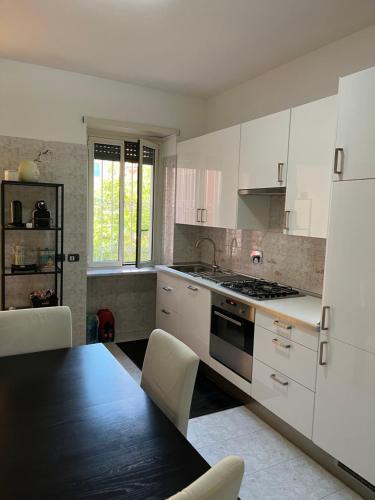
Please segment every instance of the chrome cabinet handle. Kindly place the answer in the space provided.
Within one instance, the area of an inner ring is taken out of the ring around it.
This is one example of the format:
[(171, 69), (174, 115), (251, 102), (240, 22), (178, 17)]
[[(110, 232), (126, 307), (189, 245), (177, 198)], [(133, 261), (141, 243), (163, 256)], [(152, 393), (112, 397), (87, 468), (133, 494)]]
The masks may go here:
[(337, 174), (342, 174), (342, 158), (340, 158), (340, 162), (339, 163), (339, 158), (342, 154), (343, 152), (343, 148), (335, 148), (334, 163), (334, 173)]
[(167, 315), (170, 315), (170, 312), (164, 309), (162, 309), (161, 312)]
[(242, 327), (242, 323), (231, 318), (217, 311), (214, 311), (214, 315), (218, 316), (218, 317), (222, 318), (231, 323), (236, 325), (237, 326)]
[(284, 163), (278, 163), (278, 181), (281, 185), (283, 182), (283, 171)]
[(278, 346), (279, 346), (285, 349), (289, 349), (291, 348), (291, 344), (288, 344), (284, 342), (277, 338), (273, 338), (272, 341), (272, 342)]
[(290, 215), (291, 211), (289, 210), (285, 210), (284, 213), (284, 229), (287, 231), (289, 231), (290, 227)]
[(188, 285), (187, 288), (193, 291), (197, 291), (199, 290), (198, 288), (191, 285)]
[(282, 380), (278, 378), (276, 374), (271, 374), (270, 377), (272, 379), (276, 382), (283, 386), (286, 386), (290, 383), (287, 381), (282, 381)]
[(280, 320), (274, 320), (273, 325), (274, 323), (274, 326), (288, 330), (290, 330), (292, 329), (292, 325), (287, 324), (279, 321)]
[[(207, 221), (207, 209), (202, 209), (202, 213), (201, 222), (206, 223)], [(203, 218), (203, 213), (204, 215), (204, 221)]]
[(171, 292), (173, 289), (173, 288), (166, 286), (164, 287), (163, 285), (162, 289), (167, 292)]
[(328, 326), (326, 324), (327, 314), (328, 310), (329, 312), (330, 306), (323, 306), (322, 311), (321, 327), (320, 329), (324, 331), (328, 330)]
[(324, 345), (328, 344), (328, 341), (323, 341), (320, 343), (319, 354), (319, 365), (323, 366), (328, 364), (327, 363), (326, 361), (323, 361), (324, 347)]
[(198, 207), (197, 211), (196, 222), (202, 222), (201, 217), (201, 215), (202, 209), (199, 209)]

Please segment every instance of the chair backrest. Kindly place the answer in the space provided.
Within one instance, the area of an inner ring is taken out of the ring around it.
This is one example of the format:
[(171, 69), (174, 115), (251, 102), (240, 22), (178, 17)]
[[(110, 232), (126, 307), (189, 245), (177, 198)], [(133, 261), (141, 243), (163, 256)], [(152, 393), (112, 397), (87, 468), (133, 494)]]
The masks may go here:
[(153, 331), (149, 339), (143, 366), (141, 382), (141, 386), (151, 398), (184, 435), (186, 435), (191, 403), (199, 361), (198, 356), (186, 345), (165, 331), (158, 329)]
[(240, 457), (234, 456), (228, 456), (220, 461), (207, 472), (183, 490), (169, 498), (169, 500), (237, 500), (239, 495), (240, 488), (244, 472), (244, 462)]
[(72, 335), (71, 312), (68, 306), (51, 307), (28, 309), (5, 311), (0, 311), (0, 356), (4, 356), (56, 349), (66, 347), (71, 347), (72, 343)]

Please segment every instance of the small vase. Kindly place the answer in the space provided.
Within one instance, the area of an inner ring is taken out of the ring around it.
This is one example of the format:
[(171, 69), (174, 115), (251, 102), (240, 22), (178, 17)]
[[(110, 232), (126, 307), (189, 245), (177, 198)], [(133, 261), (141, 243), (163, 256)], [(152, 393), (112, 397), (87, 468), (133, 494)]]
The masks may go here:
[(18, 170), (18, 180), (24, 182), (36, 182), (39, 180), (40, 174), (39, 168), (35, 162), (30, 160), (22, 160), (19, 165)]

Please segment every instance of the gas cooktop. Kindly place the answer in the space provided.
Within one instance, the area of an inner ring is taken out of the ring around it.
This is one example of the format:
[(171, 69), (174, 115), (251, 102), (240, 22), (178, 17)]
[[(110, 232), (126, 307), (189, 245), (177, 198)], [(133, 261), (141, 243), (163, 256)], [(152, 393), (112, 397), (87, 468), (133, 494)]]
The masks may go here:
[(255, 278), (236, 276), (237, 279), (223, 280), (219, 285), (233, 291), (260, 301), (264, 300), (296, 297), (304, 295), (301, 292), (288, 286), (266, 280)]

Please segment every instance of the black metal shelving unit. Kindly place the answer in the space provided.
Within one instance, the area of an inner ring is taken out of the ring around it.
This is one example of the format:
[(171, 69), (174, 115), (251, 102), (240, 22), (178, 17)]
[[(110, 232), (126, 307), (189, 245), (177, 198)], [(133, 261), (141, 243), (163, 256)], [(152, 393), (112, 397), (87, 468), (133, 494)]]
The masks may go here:
[[(4, 310), (6, 306), (6, 289), (9, 281), (12, 277), (44, 275), (54, 276), (54, 286), (55, 290), (58, 295), (59, 305), (63, 305), (63, 277), (64, 255), (63, 249), (64, 239), (64, 185), (55, 183), (24, 182), (14, 181), (1, 181), (1, 286), (1, 309)], [(22, 272), (12, 273), (10, 268), (6, 268), (6, 235), (13, 231), (32, 232), (54, 232), (55, 269), (50, 271), (45, 271), (41, 270), (29, 272)], [(8, 221), (5, 220), (6, 214), (5, 206), (6, 200), (6, 195), (15, 187), (25, 189), (32, 187), (39, 188), (38, 195), (45, 188), (54, 189), (54, 219), (55, 227), (41, 228), (31, 228), (10, 226)]]

